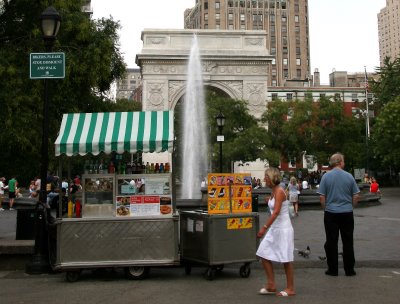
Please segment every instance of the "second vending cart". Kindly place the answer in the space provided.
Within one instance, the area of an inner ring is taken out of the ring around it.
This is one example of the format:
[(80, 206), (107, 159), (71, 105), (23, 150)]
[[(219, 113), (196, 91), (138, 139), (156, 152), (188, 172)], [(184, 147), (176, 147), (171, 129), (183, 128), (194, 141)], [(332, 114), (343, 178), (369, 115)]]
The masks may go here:
[(246, 278), (251, 274), (250, 263), (256, 260), (257, 240), (256, 236), (258, 229), (258, 213), (252, 212), (252, 190), (250, 174), (241, 173), (237, 174), (225, 173), (210, 173), (208, 177), (208, 211), (182, 211), (180, 217), (181, 253), (185, 266), (186, 273), (190, 274), (192, 262), (196, 262), (208, 265), (205, 274), (205, 279), (213, 280), (217, 272), (222, 271), (225, 264), (242, 263), (239, 272), (240, 276)]
[[(92, 170), (91, 174), (84, 174), (82, 178), (82, 214), (79, 218), (60, 216), (50, 227), (50, 256), (53, 269), (65, 271), (67, 280), (74, 281), (78, 279), (82, 269), (106, 267), (123, 267), (128, 276), (135, 279), (144, 277), (151, 266), (161, 266), (176, 265), (180, 263), (178, 248), (178, 227), (179, 217), (176, 211), (175, 200), (172, 184), (172, 169), (156, 174), (144, 173), (134, 174), (123, 172), (116, 173), (100, 170)], [(89, 153), (94, 155), (115, 153), (120, 154), (124, 153), (173, 151), (173, 111), (156, 111), (152, 112), (81, 113), (64, 114), (58, 138), (55, 143), (56, 156), (64, 154), (68, 156), (85, 155)]]

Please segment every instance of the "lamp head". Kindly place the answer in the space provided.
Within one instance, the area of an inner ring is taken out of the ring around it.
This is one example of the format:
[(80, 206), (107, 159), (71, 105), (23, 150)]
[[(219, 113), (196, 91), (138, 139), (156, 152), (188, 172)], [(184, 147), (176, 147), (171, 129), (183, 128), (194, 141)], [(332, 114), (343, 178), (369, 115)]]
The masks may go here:
[(219, 127), (223, 127), (225, 123), (225, 117), (222, 113), (221, 110), (215, 118), (217, 123), (218, 128)]
[(40, 17), (41, 25), (41, 30), (43, 35), (43, 39), (46, 40), (55, 40), (59, 30), (61, 22), (61, 17), (55, 8), (50, 6), (45, 9), (42, 13)]

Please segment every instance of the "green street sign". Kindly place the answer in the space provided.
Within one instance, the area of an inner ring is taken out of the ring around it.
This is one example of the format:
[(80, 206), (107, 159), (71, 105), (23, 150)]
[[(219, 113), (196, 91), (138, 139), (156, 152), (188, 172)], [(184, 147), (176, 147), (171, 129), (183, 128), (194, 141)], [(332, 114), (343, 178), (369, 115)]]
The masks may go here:
[(60, 52), (56, 53), (30, 53), (30, 78), (33, 79), (56, 78), (65, 78), (65, 53)]

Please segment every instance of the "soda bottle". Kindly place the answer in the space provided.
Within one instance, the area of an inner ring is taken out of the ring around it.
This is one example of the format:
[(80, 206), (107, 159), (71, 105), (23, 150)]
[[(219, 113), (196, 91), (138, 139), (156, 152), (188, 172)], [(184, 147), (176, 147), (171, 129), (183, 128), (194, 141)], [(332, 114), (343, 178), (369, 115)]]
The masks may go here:
[(145, 173), (148, 174), (150, 173), (150, 166), (149, 162), (147, 162), (145, 168)]
[(150, 172), (148, 173), (154, 173), (155, 167), (154, 168), (154, 163), (151, 163), (150, 168)]
[(111, 160), (108, 167), (108, 173), (112, 173), (111, 174), (115, 173), (115, 169), (114, 164)]
[(160, 164), (156, 163), (154, 170), (155, 173), (159, 173), (159, 165)]
[(165, 164), (161, 163), (159, 168), (159, 172), (162, 173), (164, 173), (164, 165)]

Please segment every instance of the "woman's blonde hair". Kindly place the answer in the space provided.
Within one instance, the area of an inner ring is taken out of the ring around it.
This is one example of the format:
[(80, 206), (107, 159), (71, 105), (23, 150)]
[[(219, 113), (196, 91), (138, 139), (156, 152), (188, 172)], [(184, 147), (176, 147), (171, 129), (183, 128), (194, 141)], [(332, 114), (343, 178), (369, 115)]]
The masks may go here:
[(277, 168), (273, 167), (269, 167), (269, 168), (265, 170), (265, 176), (266, 174), (274, 185), (279, 185), (281, 181), (281, 176), (280, 172)]
[(293, 175), (290, 179), (290, 184), (294, 184), (293, 185), (297, 183), (297, 181), (295, 177)]

